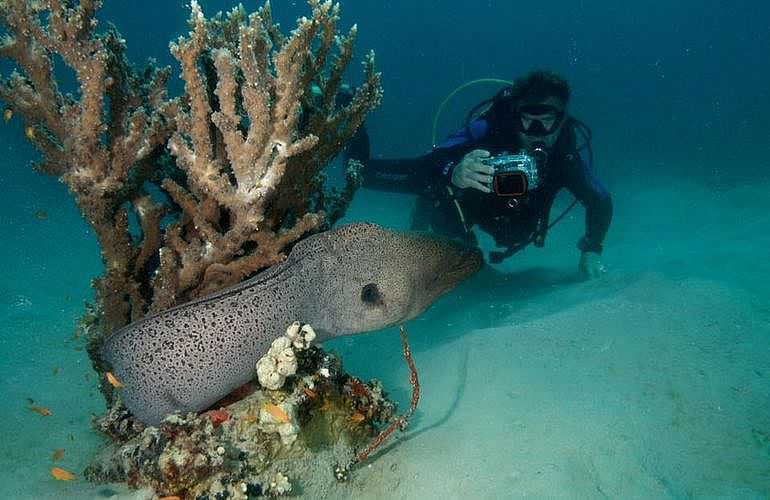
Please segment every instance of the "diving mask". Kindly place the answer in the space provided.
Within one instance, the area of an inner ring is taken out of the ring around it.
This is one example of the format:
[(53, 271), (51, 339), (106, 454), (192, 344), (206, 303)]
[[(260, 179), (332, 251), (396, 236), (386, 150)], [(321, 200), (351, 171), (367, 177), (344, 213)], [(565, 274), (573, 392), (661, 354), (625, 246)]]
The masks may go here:
[(540, 137), (549, 135), (556, 131), (563, 120), (565, 115), (564, 110), (548, 104), (525, 104), (518, 108), (518, 118), (520, 131), (524, 134), (529, 136)]

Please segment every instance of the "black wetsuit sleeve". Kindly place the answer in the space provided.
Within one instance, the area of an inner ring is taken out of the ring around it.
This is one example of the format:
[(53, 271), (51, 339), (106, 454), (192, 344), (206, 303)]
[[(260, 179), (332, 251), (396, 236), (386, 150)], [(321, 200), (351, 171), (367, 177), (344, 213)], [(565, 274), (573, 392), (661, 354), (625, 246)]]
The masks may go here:
[(348, 143), (343, 153), (343, 158), (346, 162), (350, 160), (359, 161), (363, 166), (361, 173), (363, 180), (362, 187), (376, 190), (416, 194), (422, 194), (426, 188), (422, 174), (422, 170), (425, 166), (426, 156), (414, 158), (394, 159), (370, 159), (370, 140), (366, 126), (362, 124)]
[(376, 190), (415, 194), (423, 194), (428, 187), (423, 175), (429, 155), (414, 158), (396, 159), (371, 159), (366, 162), (362, 172), (363, 180), (363, 187)]
[(419, 193), (420, 187), (416, 185), (416, 175), (419, 164), (419, 159), (370, 159), (370, 140), (366, 126), (362, 124), (354, 134), (346, 146), (343, 155), (344, 161), (355, 160), (364, 165), (361, 173), (363, 180), (363, 187), (377, 190), (410, 193)]
[[(361, 126), (349, 143), (345, 152), (345, 158), (357, 160), (364, 164), (363, 175), (363, 187), (378, 190), (417, 194), (421, 194), (432, 189), (437, 185), (450, 182), (453, 168), (471, 148), (474, 141), (469, 138), (466, 131), (462, 130), (449, 137), (446, 142), (425, 155), (414, 158), (390, 159), (371, 159), (368, 134), (364, 126)], [(486, 123), (472, 124), (471, 133), (483, 133), (486, 129)]]
[(585, 208), (586, 212), (585, 221), (586, 228), (584, 237), (578, 243), (578, 247), (583, 251), (601, 253), (603, 248), (603, 242), (611, 222), (613, 211), (611, 195), (593, 173), (589, 165), (583, 161), (579, 161), (577, 165), (572, 165), (566, 178), (565, 186), (580, 202)]
[(430, 185), (447, 184), (451, 183), (451, 177), (453, 170), (457, 163), (461, 160), (463, 155), (458, 153), (454, 147), (452, 150), (441, 148), (436, 148), (424, 158), (424, 168), (421, 174), (423, 182)]

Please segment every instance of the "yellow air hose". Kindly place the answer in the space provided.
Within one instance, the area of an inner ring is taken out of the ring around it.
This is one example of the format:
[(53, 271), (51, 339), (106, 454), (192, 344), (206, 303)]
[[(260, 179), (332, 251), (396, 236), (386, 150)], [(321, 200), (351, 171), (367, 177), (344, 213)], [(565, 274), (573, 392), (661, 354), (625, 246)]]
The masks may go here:
[(436, 141), (437, 126), (440, 117), (447, 103), (458, 93), (471, 86), (481, 83), (492, 83), (506, 85), (512, 85), (512, 82), (507, 80), (495, 78), (480, 78), (465, 83), (459, 86), (446, 96), (440, 104), (434, 116), (432, 131), (432, 139), (431, 143), (434, 148), (437, 146)]

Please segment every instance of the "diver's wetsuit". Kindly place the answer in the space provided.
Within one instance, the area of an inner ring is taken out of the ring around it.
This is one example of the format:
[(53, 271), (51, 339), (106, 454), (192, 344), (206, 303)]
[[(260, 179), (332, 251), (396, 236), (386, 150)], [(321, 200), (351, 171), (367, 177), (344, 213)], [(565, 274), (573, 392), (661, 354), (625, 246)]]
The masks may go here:
[(547, 165), (538, 171), (543, 179), (540, 187), (513, 202), (508, 198), (470, 188), (460, 189), (451, 185), (452, 170), (467, 153), (475, 149), (484, 149), (495, 155), (505, 152), (516, 153), (521, 149), (513, 125), (517, 122), (512, 116), (495, 119), (495, 115), (485, 114), (426, 155), (414, 159), (392, 160), (368, 160), (368, 138), (363, 129), (351, 143), (348, 155), (364, 162), (364, 187), (376, 189), (420, 194), (415, 213), (418, 229), (422, 220), (436, 232), (474, 242), (470, 227), (477, 225), (494, 238), (498, 246), (509, 248), (507, 256), (532, 242), (541, 247), (548, 225), (550, 209), (558, 192), (562, 189), (569, 190), (586, 209), (586, 232), (577, 245), (581, 250), (601, 253), (603, 241), (612, 218), (612, 204), (610, 195), (591, 171), (590, 149), (579, 145), (580, 128), (577, 121), (568, 118), (555, 145), (550, 152)]

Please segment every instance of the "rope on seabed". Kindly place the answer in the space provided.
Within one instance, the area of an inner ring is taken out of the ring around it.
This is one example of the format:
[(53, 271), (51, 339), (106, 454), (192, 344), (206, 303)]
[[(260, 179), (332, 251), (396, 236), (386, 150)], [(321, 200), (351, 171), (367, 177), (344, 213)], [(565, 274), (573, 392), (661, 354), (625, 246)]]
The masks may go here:
[(390, 424), (377, 435), (366, 448), (357, 454), (354, 459), (349, 462), (347, 466), (336, 465), (334, 468), (334, 474), (336, 479), (341, 482), (346, 481), (349, 477), (349, 473), (352, 468), (362, 463), (378, 448), (383, 444), (396, 429), (405, 430), (408, 424), (408, 420), (414, 413), (418, 404), (420, 396), (420, 386), (416, 367), (410, 349), (406, 330), (404, 326), (400, 324), (399, 331), (402, 343), (404, 357), (410, 371), (410, 382), (412, 389), (412, 395), (409, 409), (403, 414), (393, 419)]

